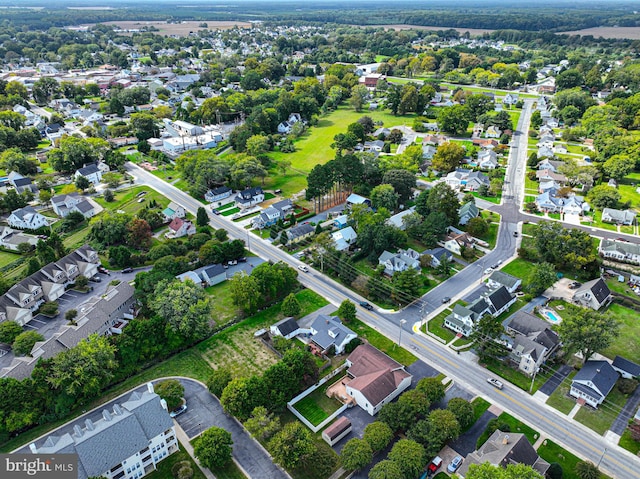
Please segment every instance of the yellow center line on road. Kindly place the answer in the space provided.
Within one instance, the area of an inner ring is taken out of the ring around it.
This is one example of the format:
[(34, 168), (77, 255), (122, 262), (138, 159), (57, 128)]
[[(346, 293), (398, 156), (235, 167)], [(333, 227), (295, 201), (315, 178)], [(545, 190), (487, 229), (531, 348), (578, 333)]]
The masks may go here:
[(439, 353), (422, 343), (417, 341), (415, 338), (411, 338), (411, 341), (423, 348), (427, 350), (430, 354), (432, 354), (436, 356), (447, 363), (451, 366), (459, 370), (460, 366)]

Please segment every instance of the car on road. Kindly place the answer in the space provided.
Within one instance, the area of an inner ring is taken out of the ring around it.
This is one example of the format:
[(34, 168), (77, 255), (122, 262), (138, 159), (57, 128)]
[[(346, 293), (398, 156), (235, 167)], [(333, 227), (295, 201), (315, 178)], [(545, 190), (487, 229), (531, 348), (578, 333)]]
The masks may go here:
[(133, 272), (133, 268), (129, 267), (125, 267), (127, 268), (123, 268), (121, 272), (124, 273), (129, 273)]
[(451, 473), (454, 473), (459, 468), (463, 461), (462, 457), (458, 455), (454, 457), (447, 467), (447, 471)]
[(375, 308), (372, 305), (365, 301), (362, 301), (358, 303), (360, 306), (367, 310), (371, 311)]
[(488, 378), (487, 381), (490, 384), (495, 387), (499, 389), (503, 389), (503, 383), (500, 381), (494, 378)]
[(305, 265), (300, 265), (299, 264), (298, 269), (301, 271), (306, 273), (310, 271), (309, 270), (307, 266)]
[(169, 413), (170, 415), (170, 417), (174, 418), (186, 412), (187, 408), (187, 407), (186, 403), (180, 406)]
[(216, 209), (214, 209), (212, 210), (215, 215), (220, 215), (220, 212)]
[(445, 304), (451, 301), (451, 298), (447, 296), (442, 299), (442, 303)]
[(499, 265), (499, 263), (494, 263), (491, 267), (492, 270), (494, 270), (498, 269)]
[(484, 270), (484, 274), (491, 274), (493, 272), (493, 268), (489, 267), (491, 268), (488, 268)]

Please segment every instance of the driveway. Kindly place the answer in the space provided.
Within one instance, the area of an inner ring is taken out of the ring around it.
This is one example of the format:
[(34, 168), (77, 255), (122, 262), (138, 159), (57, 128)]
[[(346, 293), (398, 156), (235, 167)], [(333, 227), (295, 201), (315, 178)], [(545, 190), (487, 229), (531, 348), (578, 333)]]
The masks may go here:
[(629, 398), (619, 414), (610, 428), (611, 431), (621, 436), (625, 430), (630, 420), (640, 404), (640, 388), (639, 386)]
[(485, 430), (489, 422), (497, 416), (489, 411), (485, 411), (483, 415), (479, 418), (473, 426), (450, 444), (451, 449), (455, 450), (459, 454), (465, 457), (471, 452), (476, 451), (476, 444), (478, 439)]
[(574, 280), (566, 277), (560, 279), (551, 287), (546, 290), (543, 294), (543, 296), (553, 299), (563, 299), (571, 304), (575, 289), (570, 289), (569, 285), (574, 282)]
[(562, 365), (559, 369), (555, 371), (551, 377), (540, 387), (538, 391), (549, 396), (557, 389), (562, 382), (566, 379), (573, 369), (567, 365)]
[(180, 382), (185, 386), (185, 397), (188, 408), (186, 412), (175, 418), (190, 440), (196, 437), (201, 433), (213, 426), (222, 428), (231, 433), (233, 442), (233, 456), (247, 473), (250, 478), (281, 479), (289, 479), (289, 476), (274, 464), (271, 458), (267, 453), (247, 432), (238, 421), (226, 414), (223, 410), (217, 398), (211, 394), (201, 383), (181, 377)]

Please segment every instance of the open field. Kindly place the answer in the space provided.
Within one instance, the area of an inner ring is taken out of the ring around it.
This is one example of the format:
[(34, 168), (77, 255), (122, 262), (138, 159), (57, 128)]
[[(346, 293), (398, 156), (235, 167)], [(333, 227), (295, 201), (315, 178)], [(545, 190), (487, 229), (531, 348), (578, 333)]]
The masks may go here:
[[(134, 21), (122, 21), (102, 22), (108, 25), (115, 25), (119, 28), (128, 31), (129, 34), (144, 28), (153, 27), (158, 30), (154, 32), (161, 35), (169, 35), (186, 36), (190, 33), (206, 29), (200, 26), (204, 22), (198, 21), (183, 21), (179, 23), (169, 23), (162, 21)], [(243, 28), (250, 28), (251, 24), (247, 22), (227, 21), (206, 21), (209, 30), (224, 30), (231, 29), (237, 26)], [(87, 24), (82, 26), (92, 27), (97, 24)]]
[(6, 251), (0, 251), (0, 267), (2, 267), (8, 265), (17, 260), (21, 257), (21, 255), (17, 253), (13, 253)]
[(612, 304), (608, 309), (609, 314), (620, 322), (620, 329), (618, 337), (614, 340), (610, 347), (603, 351), (602, 354), (609, 358), (613, 359), (616, 355), (622, 355), (632, 361), (636, 362), (640, 362), (640, 325), (638, 322), (638, 313), (630, 309), (618, 304)]
[(558, 34), (573, 35), (586, 36), (590, 35), (596, 38), (603, 37), (603, 38), (624, 39), (640, 39), (640, 27), (594, 27), (585, 29), (572, 31), (561, 32)]
[(386, 25), (366, 25), (364, 26), (356, 25), (365, 28), (381, 28), (397, 30), (407, 30), (412, 29), (419, 30), (436, 31), (455, 30), (461, 33), (469, 32), (470, 36), (480, 36), (485, 33), (490, 33), (496, 30), (485, 29), (465, 28), (450, 27), (430, 26), (409, 25), (399, 24), (388, 24)]

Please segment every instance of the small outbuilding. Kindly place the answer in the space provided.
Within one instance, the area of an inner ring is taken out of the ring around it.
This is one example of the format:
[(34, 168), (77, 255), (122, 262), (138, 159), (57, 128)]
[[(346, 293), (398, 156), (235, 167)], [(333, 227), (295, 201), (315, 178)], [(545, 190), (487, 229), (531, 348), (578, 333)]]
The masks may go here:
[(341, 417), (334, 422), (322, 432), (322, 438), (332, 447), (352, 431), (352, 426), (351, 421), (345, 417)]

